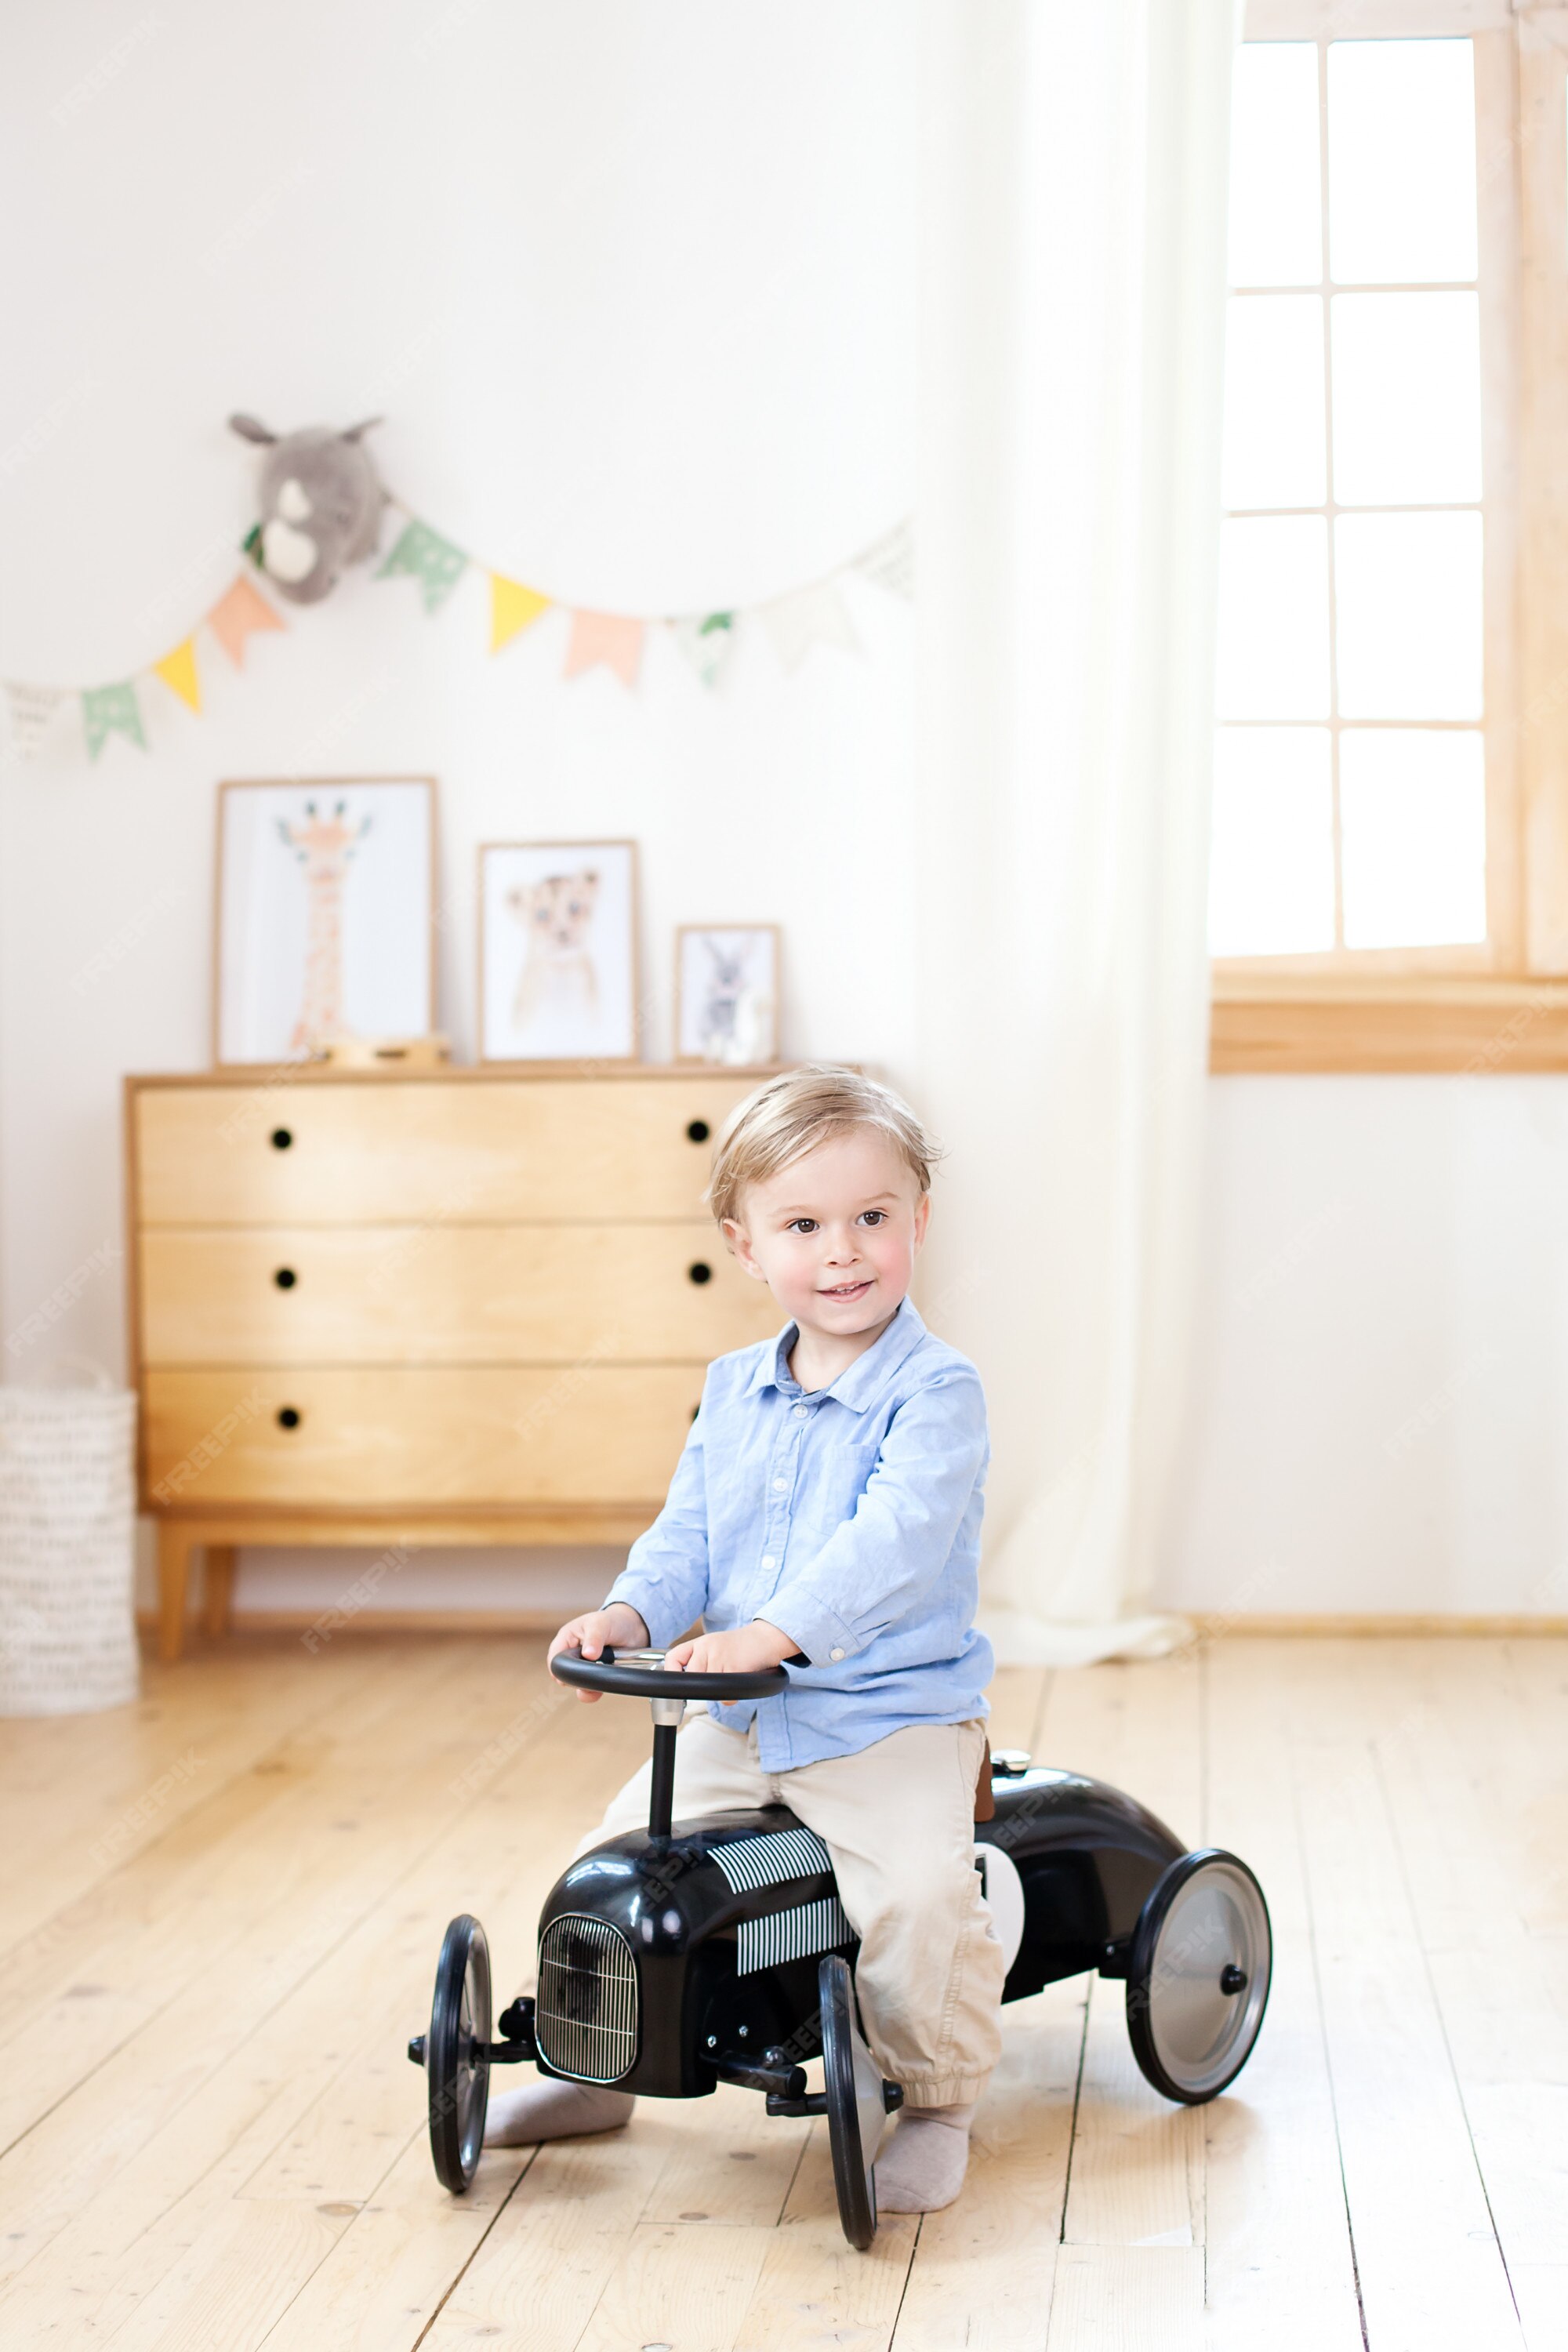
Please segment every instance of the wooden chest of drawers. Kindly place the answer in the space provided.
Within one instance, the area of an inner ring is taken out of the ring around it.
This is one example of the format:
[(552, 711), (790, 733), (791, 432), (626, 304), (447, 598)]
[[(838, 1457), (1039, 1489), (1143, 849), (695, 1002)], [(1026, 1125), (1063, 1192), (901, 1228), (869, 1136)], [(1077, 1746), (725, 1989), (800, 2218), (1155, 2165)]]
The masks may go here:
[(634, 1068), (622, 1075), (297, 1073), (256, 1086), (230, 1076), (127, 1080), (132, 1342), (141, 1405), (142, 1505), (159, 1517), (163, 1654), (179, 1652), (192, 1548), (206, 1548), (208, 1625), (225, 1625), (237, 1543), (627, 1542), (657, 1511), (712, 1356), (765, 1335), (778, 1321), (771, 1297), (738, 1271), (701, 1206), (713, 1133), (761, 1073)]

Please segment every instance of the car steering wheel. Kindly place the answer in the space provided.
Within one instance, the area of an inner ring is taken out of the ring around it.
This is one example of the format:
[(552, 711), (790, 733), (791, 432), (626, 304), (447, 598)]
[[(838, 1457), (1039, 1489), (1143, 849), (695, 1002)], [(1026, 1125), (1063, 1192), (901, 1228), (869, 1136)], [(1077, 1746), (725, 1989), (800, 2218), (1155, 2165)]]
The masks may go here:
[(563, 1683), (607, 1694), (670, 1700), (732, 1700), (775, 1696), (788, 1688), (790, 1678), (782, 1666), (731, 1673), (683, 1672), (664, 1667), (664, 1650), (616, 1651), (607, 1646), (597, 1660), (587, 1660), (576, 1650), (561, 1651), (550, 1662), (552, 1673)]

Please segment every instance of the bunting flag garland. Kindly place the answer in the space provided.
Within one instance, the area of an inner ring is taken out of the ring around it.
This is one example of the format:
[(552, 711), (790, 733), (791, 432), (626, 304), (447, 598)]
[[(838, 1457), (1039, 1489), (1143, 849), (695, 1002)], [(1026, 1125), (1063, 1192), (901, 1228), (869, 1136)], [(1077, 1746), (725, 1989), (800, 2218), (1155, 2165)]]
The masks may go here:
[(282, 630), (285, 625), (273, 608), (258, 593), (243, 572), (206, 616), (207, 623), (237, 669), (243, 666), (245, 645), (249, 635), (272, 630)]
[(859, 651), (859, 642), (835, 582), (829, 581), (797, 590), (762, 607), (762, 617), (781, 662), (787, 671), (794, 673), (816, 644), (834, 645), (850, 651)]
[[(830, 575), (760, 605), (670, 616), (631, 615), (574, 607), (483, 564), (394, 499), (402, 518), (397, 535), (374, 577), (413, 579), (426, 614), (444, 607), (466, 571), (480, 571), (488, 582), (491, 656), (511, 644), (553, 609), (562, 609), (569, 625), (562, 674), (568, 681), (606, 668), (629, 690), (639, 682), (650, 627), (662, 619), (677, 649), (704, 688), (716, 688), (730, 670), (744, 626), (759, 619), (785, 672), (794, 673), (817, 646), (859, 654), (862, 646), (838, 583), (850, 572), (902, 599), (914, 593), (914, 539), (910, 523), (899, 524)], [(95, 762), (112, 734), (143, 750), (148, 748), (135, 677), (78, 689), (23, 680), (1, 680), (9, 737), (0, 765), (36, 759), (67, 701), (79, 705), (87, 752)], [(203, 715), (205, 704), (197, 652), (197, 628), (207, 626), (237, 670), (244, 668), (247, 644), (254, 635), (283, 631), (286, 623), (257, 586), (260, 534), (255, 530), (242, 544), (248, 562), (194, 629), (136, 677), (156, 677), (194, 716)]]
[(435, 613), (451, 592), (468, 562), (463, 551), (421, 521), (410, 520), (375, 577), (384, 579), (400, 574), (411, 575), (418, 582), (426, 613)]
[(86, 741), (90, 759), (96, 760), (110, 732), (122, 732), (142, 750), (147, 749), (133, 684), (127, 681), (83, 690), (81, 698)]
[(9, 717), (11, 746), (16, 757), (29, 761), (37, 756), (52, 722), (67, 699), (67, 689), (7, 680), (4, 687)]
[(489, 574), (491, 603), (491, 629), (489, 649), (492, 654), (507, 645), (551, 607), (551, 599), (530, 588), (494, 572)]
[[(402, 530), (375, 578), (412, 576), (418, 582), (427, 613), (445, 603), (466, 567), (484, 568), (489, 587), (491, 654), (497, 653), (558, 603), (546, 593), (483, 566), (393, 499), (405, 519)], [(861, 644), (837, 583), (841, 572), (752, 609), (761, 616), (784, 669), (794, 672), (816, 645), (858, 653)], [(601, 667), (611, 670), (629, 690), (637, 684), (649, 620), (644, 617), (566, 606), (570, 627), (562, 676), (568, 681)], [(668, 618), (667, 625), (679, 649), (705, 687), (715, 687), (726, 672), (740, 634), (741, 612), (731, 610)], [(906, 520), (843, 566), (904, 599), (914, 593), (914, 548), (912, 526)]]
[[(96, 761), (110, 734), (121, 734), (143, 751), (148, 748), (135, 681), (129, 678), (76, 691), (89, 757)], [(242, 572), (204, 618), (237, 668), (242, 667), (246, 642), (252, 634), (282, 629), (285, 625)], [(71, 689), (20, 681), (3, 682), (9, 724), (11, 759), (35, 759), (58, 710), (74, 696)], [(203, 700), (194, 631), (163, 656), (149, 665), (145, 675), (159, 677), (193, 713), (201, 715)]]
[(198, 716), (201, 709), (201, 691), (195, 660), (195, 637), (193, 634), (163, 658), (153, 665), (153, 672)]
[(614, 671), (629, 689), (636, 685), (641, 661), (646, 624), (641, 619), (575, 609), (571, 614), (571, 635), (563, 674), (568, 680), (601, 665)]

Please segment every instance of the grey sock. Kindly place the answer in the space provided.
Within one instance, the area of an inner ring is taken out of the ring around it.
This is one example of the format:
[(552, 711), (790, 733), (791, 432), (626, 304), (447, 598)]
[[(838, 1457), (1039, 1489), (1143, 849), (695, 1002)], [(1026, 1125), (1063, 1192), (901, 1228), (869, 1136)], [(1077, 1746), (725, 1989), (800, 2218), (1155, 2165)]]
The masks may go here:
[(520, 2146), (619, 2128), (628, 2122), (637, 2103), (634, 2095), (609, 2089), (544, 2077), (516, 2090), (490, 2094), (483, 2144), (487, 2147)]
[(874, 2168), (878, 2210), (892, 2213), (934, 2211), (953, 2203), (962, 2189), (967, 2166), (969, 2132), (975, 2109), (973, 2102), (941, 2107), (905, 2107), (900, 2113), (887, 2150)]

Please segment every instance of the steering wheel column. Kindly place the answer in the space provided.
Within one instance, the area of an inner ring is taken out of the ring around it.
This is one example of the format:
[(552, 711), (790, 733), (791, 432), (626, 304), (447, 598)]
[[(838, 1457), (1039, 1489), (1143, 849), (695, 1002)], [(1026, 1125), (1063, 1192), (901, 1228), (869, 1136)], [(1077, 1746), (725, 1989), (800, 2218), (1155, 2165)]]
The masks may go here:
[(668, 1839), (671, 1833), (677, 1734), (682, 1721), (687, 1702), (684, 1698), (656, 1696), (650, 1702), (654, 1727), (648, 1823), (648, 1835), (654, 1839)]

